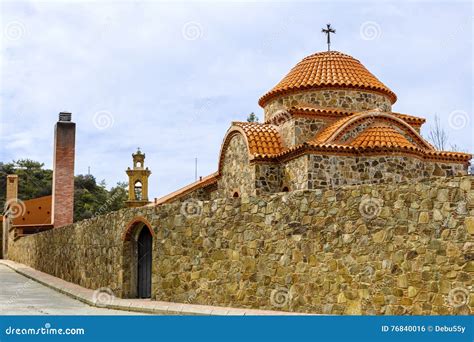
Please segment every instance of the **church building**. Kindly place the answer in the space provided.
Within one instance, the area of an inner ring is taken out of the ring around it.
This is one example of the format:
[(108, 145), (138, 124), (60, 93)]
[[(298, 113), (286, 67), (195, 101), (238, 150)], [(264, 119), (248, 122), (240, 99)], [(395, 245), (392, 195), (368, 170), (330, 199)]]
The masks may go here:
[(258, 100), (264, 112), (264, 122), (233, 122), (225, 135), (221, 148), (217, 172), (158, 200), (154, 204), (166, 203), (176, 199), (194, 197), (202, 200), (223, 197), (237, 197), (249, 195), (261, 195), (295, 190), (316, 189), (321, 187), (389, 182), (417, 181), (425, 178), (466, 175), (471, 155), (457, 152), (438, 151), (420, 135), (420, 128), (425, 122), (424, 118), (392, 111), (392, 106), (397, 100), (396, 94), (367, 69), (360, 61), (346, 54), (335, 51), (314, 53), (304, 58), (276, 85)]

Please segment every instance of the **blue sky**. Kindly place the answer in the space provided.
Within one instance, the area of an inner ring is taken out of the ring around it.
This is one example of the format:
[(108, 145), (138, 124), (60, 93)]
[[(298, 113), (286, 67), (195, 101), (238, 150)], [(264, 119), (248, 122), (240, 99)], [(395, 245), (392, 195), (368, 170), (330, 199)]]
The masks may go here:
[(109, 187), (126, 179), (125, 169), (131, 165), (131, 154), (139, 145), (146, 154), (146, 163), (152, 171), (150, 182), (150, 197), (158, 197), (194, 181), (194, 158), (198, 157), (198, 174), (204, 176), (216, 170), (221, 142), (231, 121), (245, 120), (250, 111), (263, 118), (262, 110), (257, 103), (258, 98), (271, 88), (304, 56), (327, 49), (321, 29), (328, 21), (337, 29), (331, 48), (354, 56), (399, 96), (394, 111), (426, 117), (428, 121), (423, 132), (426, 136), (435, 114), (439, 117), (453, 144), (474, 153), (473, 86), (473, 14), (471, 2), (341, 2), (193, 2), (110, 1), (68, 2), (54, 1), (44, 2), (3, 1), (1, 5), (0, 128), (1, 161), (30, 158), (52, 165), (53, 126), (60, 111), (71, 111), (77, 126), (75, 174), (86, 174), (89, 166), (98, 180), (105, 179)]

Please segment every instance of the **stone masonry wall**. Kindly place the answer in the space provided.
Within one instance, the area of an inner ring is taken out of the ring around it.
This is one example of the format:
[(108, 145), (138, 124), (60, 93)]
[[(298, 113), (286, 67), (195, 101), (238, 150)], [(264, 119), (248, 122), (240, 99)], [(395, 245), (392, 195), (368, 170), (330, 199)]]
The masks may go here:
[(255, 173), (255, 181), (256, 193), (257, 195), (273, 193), (280, 192), (282, 191), (282, 187), (281, 170), (280, 165), (273, 163), (256, 163), (254, 167)]
[(94, 289), (102, 287), (108, 287), (114, 290), (119, 289), (122, 281), (122, 242), (120, 236), (123, 229), (117, 228), (128, 219), (122, 214), (126, 211), (132, 214), (134, 209), (128, 209), (82, 221), (77, 223), (53, 229), (14, 241), (14, 230), (9, 235), (9, 242), (8, 259), (28, 265), (36, 269), (88, 288)]
[(330, 185), (334, 186), (356, 184), (382, 183), (401, 182), (409, 180), (416, 180), (436, 176), (446, 177), (463, 175), (467, 174), (466, 168), (461, 164), (457, 164), (425, 162), (416, 158), (404, 156), (395, 156), (349, 157), (318, 155), (310, 155), (308, 169), (308, 189), (313, 189)]
[(391, 112), (391, 103), (388, 97), (375, 92), (364, 91), (356, 90), (327, 89), (323, 90), (310, 90), (297, 92), (287, 95), (280, 96), (273, 99), (264, 106), (265, 121), (270, 120), (277, 111), (294, 106), (302, 106), (309, 105), (332, 108), (338, 108), (350, 111), (361, 111), (379, 108), (383, 111), (387, 112)]
[(4, 258), (3, 257), (3, 217), (0, 217), (0, 259)]
[(243, 136), (239, 134), (237, 134), (232, 137), (224, 154), (224, 158), (223, 167), (221, 173), (221, 177), (218, 182), (218, 193), (219, 197), (229, 197), (235, 192), (242, 194), (255, 194), (255, 173), (254, 166), (249, 164), (248, 149)]
[[(290, 192), (271, 196), (230, 198), (201, 202), (194, 199), (160, 206), (126, 209), (82, 222), (19, 239), (10, 246), (11, 259), (89, 288), (109, 287), (121, 296), (130, 261), (124, 252), (126, 244), (121, 238), (129, 222), (138, 215), (149, 221), (154, 232), (153, 253), (152, 298), (157, 300), (227, 306), (285, 310), (329, 314), (470, 314), (473, 308), (472, 283), (474, 268), (474, 178), (470, 176), (446, 178), (436, 178), (416, 183), (366, 185)], [(195, 205), (196, 209), (187, 214), (181, 210), (183, 205)]]
[(303, 190), (308, 189), (308, 167), (309, 155), (304, 155), (297, 158), (291, 160), (283, 164), (282, 168), (283, 168), (282, 174), (283, 182), (284, 186), (288, 187), (290, 191), (297, 190)]
[(299, 118), (293, 118), (278, 126), (279, 131), (282, 138), (284, 146), (289, 147), (301, 144), (315, 137), (320, 130), (328, 123), (321, 120), (317, 120), (309, 118), (297, 117)]

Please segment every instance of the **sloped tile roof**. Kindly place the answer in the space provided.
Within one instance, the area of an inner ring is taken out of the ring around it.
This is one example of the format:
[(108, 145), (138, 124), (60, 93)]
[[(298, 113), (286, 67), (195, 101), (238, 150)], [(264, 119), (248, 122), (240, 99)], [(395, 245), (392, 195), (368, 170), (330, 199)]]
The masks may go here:
[(300, 90), (312, 89), (329, 87), (344, 88), (352, 88), (376, 91), (384, 94), (388, 96), (393, 104), (396, 100), (396, 94), (392, 91), (363, 66), (360, 61), (348, 55), (335, 51), (330, 51), (316, 53), (305, 58), (293, 67), (289, 73), (270, 91), (260, 98), (259, 103), (262, 107), (272, 98), (279, 95)]
[(242, 122), (233, 122), (233, 125), (241, 128), (245, 134), (247, 139), (250, 152), (251, 155), (274, 155), (282, 152), (284, 149), (281, 139), (276, 126), (269, 124)]
[(353, 116), (348, 116), (346, 117), (341, 119), (329, 125), (325, 128), (319, 133), (317, 135), (314, 139), (309, 142), (316, 143), (316, 144), (325, 142), (333, 133), (347, 122), (353, 118)]
[(394, 148), (400, 148), (398, 147), (416, 149), (418, 148), (411, 143), (401, 134), (394, 129), (390, 127), (386, 126), (376, 126), (368, 128), (358, 135), (355, 139), (351, 141), (350, 146), (357, 148), (364, 148), (368, 147), (371, 148), (375, 147)]
[(400, 113), (392, 112), (392, 114), (401, 119), (405, 121), (410, 124), (416, 124), (420, 125), (426, 122), (426, 119), (424, 118), (414, 116)]
[(157, 199), (153, 202), (146, 206), (153, 206), (168, 203), (177, 199), (181, 198), (198, 189), (204, 188), (212, 185), (216, 183), (218, 178), (218, 173), (216, 172), (204, 177), (199, 180), (181, 188), (167, 195)]
[[(294, 106), (290, 107), (287, 111), (291, 114), (300, 115), (316, 116), (337, 117), (349, 116), (358, 113), (354, 111), (349, 111), (338, 108), (330, 108), (315, 106), (306, 105), (304, 106)], [(412, 115), (399, 113), (395, 112), (391, 112), (392, 115), (401, 119), (410, 124), (421, 125), (426, 122), (426, 119)]]

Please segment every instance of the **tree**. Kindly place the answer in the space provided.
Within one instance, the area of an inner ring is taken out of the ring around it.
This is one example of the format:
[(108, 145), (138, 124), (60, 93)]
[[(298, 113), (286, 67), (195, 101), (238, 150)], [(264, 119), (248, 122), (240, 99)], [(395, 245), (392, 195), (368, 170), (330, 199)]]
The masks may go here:
[[(107, 191), (105, 181), (97, 183), (95, 177), (91, 175), (76, 175), (74, 181), (74, 221), (77, 221), (103, 214), (123, 208), (128, 197), (127, 188), (129, 184), (121, 182)], [(52, 191), (52, 178), (53, 174), (52, 170), (44, 169), (44, 164), (28, 159), (23, 159), (9, 163), (0, 162), (0, 207), (2, 211), (5, 204), (6, 188), (6, 183), (7, 175), (16, 173), (19, 177), (19, 192), (18, 197), (23, 200), (26, 200), (43, 196), (51, 195)]]
[(254, 112), (253, 112), (249, 114), (247, 118), (247, 122), (259, 122), (259, 120), (257, 116), (256, 116)]
[(128, 183), (126, 182), (118, 182), (116, 186), (110, 189), (108, 201), (109, 201), (109, 207), (110, 211), (115, 211), (121, 209), (125, 207), (125, 201), (127, 201), (128, 197)]
[(438, 151), (439, 150), (444, 151), (446, 147), (448, 139), (448, 136), (443, 127), (441, 126), (440, 119), (437, 115), (435, 115), (434, 122), (434, 126), (431, 126), (428, 138)]
[(8, 163), (0, 163), (0, 209), (4, 207), (6, 192), (6, 181), (7, 175), (12, 174), (18, 175), (19, 182), (18, 193), (18, 197), (23, 200), (26, 200), (44, 196), (51, 195), (52, 183), (52, 170), (44, 169), (43, 170), (44, 164), (28, 159), (22, 159)]
[(106, 182), (103, 180), (97, 184), (95, 177), (91, 175), (79, 175), (75, 177), (75, 192), (74, 196), (75, 200), (74, 207), (74, 221), (78, 221), (100, 215), (123, 208), (128, 197), (128, 191), (127, 193), (128, 184), (124, 182), (120, 182), (109, 191), (106, 188)]
[(74, 222), (93, 217), (99, 208), (107, 199), (107, 190), (102, 186), (97, 183), (95, 177), (91, 175), (79, 175), (75, 177), (74, 186)]

